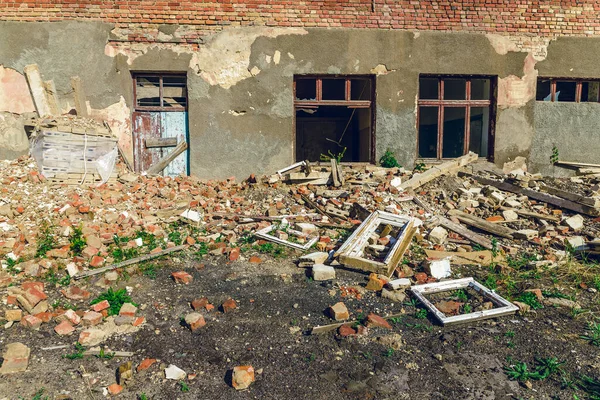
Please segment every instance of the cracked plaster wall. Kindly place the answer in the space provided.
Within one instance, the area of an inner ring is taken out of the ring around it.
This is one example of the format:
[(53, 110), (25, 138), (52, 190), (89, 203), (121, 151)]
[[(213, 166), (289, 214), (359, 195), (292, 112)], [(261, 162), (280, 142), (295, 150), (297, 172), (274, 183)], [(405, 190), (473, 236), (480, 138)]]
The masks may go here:
[[(554, 75), (570, 69), (553, 50), (563, 39), (548, 44), (548, 39), (521, 38), (463, 33), (409, 32), (405, 31), (250, 27), (226, 29), (206, 38), (200, 46), (168, 42), (177, 40), (179, 28), (175, 25), (160, 32), (165, 43), (123, 43), (118, 30), (107, 24), (91, 22), (25, 23), (0, 22), (0, 36), (11, 39), (0, 43), (0, 64), (19, 72), (29, 63), (37, 63), (45, 79), (55, 79), (64, 112), (72, 107), (69, 78), (78, 74), (82, 79), (92, 116), (109, 120), (127, 154), (131, 157), (132, 71), (178, 71), (187, 73), (188, 84), (191, 173), (205, 178), (244, 177), (251, 173), (270, 173), (294, 161), (294, 142), (293, 75), (298, 74), (374, 74), (376, 78), (376, 158), (390, 148), (403, 166), (412, 167), (416, 156), (416, 104), (419, 74), (477, 74), (498, 76), (498, 103), (496, 120), (495, 159), (500, 164), (520, 155), (536, 154), (537, 135), (534, 113), (537, 72)], [(591, 55), (584, 60), (587, 67), (579, 73), (592, 73)], [(591, 39), (581, 38), (575, 40), (580, 51)], [(582, 61), (575, 57), (573, 63)]]

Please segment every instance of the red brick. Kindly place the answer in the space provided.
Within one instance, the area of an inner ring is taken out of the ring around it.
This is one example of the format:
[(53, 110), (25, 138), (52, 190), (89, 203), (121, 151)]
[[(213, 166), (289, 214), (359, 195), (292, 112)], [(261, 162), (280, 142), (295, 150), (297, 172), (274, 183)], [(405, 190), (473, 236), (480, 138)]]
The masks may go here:
[(147, 358), (146, 357), (137, 367), (137, 372), (142, 372), (140, 371), (146, 370), (152, 366), (153, 364), (157, 362), (157, 359)]
[(175, 272), (171, 274), (171, 275), (175, 281), (175, 282), (183, 284), (188, 284), (193, 281), (193, 277), (191, 275), (184, 271), (178, 271), (180, 272)]
[(54, 328), (55, 332), (61, 336), (68, 335), (69, 335), (76, 330), (75, 329), (72, 324), (68, 321), (64, 320), (66, 321), (63, 321)]
[(93, 311), (100, 312), (109, 308), (110, 306), (109, 302), (106, 300), (104, 300), (100, 302), (93, 305), (92, 308)]
[(373, 313), (370, 313), (367, 317), (367, 326), (371, 327), (372, 326), (384, 328), (388, 329), (392, 329), (391, 325), (382, 317), (379, 316)]
[(90, 266), (93, 267), (98, 267), (104, 264), (104, 258), (96, 255), (97, 256), (93, 256), (91, 261), (90, 262)]
[(225, 301), (222, 305), (222, 309), (224, 313), (229, 312), (237, 308), (237, 304), (234, 299), (229, 298), (229, 299)]

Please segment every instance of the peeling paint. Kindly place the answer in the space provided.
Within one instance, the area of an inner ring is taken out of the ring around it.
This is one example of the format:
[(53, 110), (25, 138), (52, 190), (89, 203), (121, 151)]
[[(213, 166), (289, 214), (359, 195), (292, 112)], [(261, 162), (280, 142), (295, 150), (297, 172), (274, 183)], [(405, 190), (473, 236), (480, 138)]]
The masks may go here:
[(370, 70), (370, 71), (372, 74), (381, 75), (386, 75), (391, 72), (395, 72), (397, 70), (391, 69), (393, 70), (388, 69), (385, 64), (380, 64), (378, 65)]
[(545, 59), (547, 55), (547, 49), (550, 42), (549, 38), (532, 37), (506, 36), (495, 34), (485, 34), (486, 37), (496, 52), (501, 55), (505, 55), (511, 52), (523, 52), (530, 53), (536, 61), (541, 61)]
[(91, 109), (91, 117), (98, 120), (102, 120), (106, 121), (114, 135), (117, 137), (119, 145), (124, 154), (133, 165), (133, 151), (132, 144), (131, 121), (131, 111), (126, 102), (123, 96), (121, 96), (120, 101), (109, 106), (103, 109)]
[(274, 64), (278, 65), (280, 61), (281, 55), (280, 51), (278, 50), (274, 52), (273, 60)]
[(35, 112), (35, 108), (31, 96), (27, 82), (25, 77), (14, 69), (5, 68), (0, 64), (0, 111), (2, 111), (19, 114), (27, 112)]
[(514, 75), (510, 75), (505, 78), (498, 79), (498, 101), (497, 103), (499, 108), (522, 107), (535, 98), (536, 94), (536, 88), (538, 72), (535, 66), (537, 62), (531, 53), (525, 59), (523, 70), (524, 74), (522, 78)]

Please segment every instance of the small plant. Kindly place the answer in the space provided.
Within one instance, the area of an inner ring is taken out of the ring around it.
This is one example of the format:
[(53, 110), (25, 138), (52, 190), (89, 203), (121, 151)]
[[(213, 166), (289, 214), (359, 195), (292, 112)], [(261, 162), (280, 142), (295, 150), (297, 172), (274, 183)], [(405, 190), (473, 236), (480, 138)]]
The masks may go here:
[(138, 400), (149, 400), (148, 396), (144, 393), (142, 393), (137, 396), (138, 398)]
[(412, 307), (416, 307), (418, 305), (418, 301), (415, 299), (411, 299), (407, 302), (403, 303), (403, 305)]
[(168, 240), (176, 245), (181, 245), (182, 241), (182, 237), (181, 232), (175, 230), (168, 233)]
[(578, 378), (576, 384), (579, 388), (583, 390), (589, 395), (591, 400), (596, 400), (600, 399), (600, 380), (590, 377), (586, 375), (582, 375), (582, 376)]
[(6, 258), (6, 260), (7, 272), (13, 273), (17, 273), (16, 265), (22, 262), (22, 258), (17, 258), (19, 259), (15, 260), (9, 257), (10, 258)]
[(469, 304), (464, 304), (463, 307), (463, 314), (468, 314), (472, 312), (472, 306)]
[(415, 164), (414, 171), (418, 172), (422, 172), (425, 171), (426, 167), (425, 163), (421, 162), (418, 162)]
[(454, 296), (456, 297), (458, 301), (466, 302), (468, 299), (468, 297), (466, 291), (463, 289), (459, 289), (454, 292)]
[(381, 166), (385, 168), (389, 168), (400, 167), (400, 166), (391, 150), (388, 149), (379, 160)]
[(582, 308), (572, 308), (570, 311), (570, 315), (572, 319), (574, 319), (578, 317), (580, 315), (588, 312), (590, 311)]
[(47, 252), (53, 249), (55, 245), (54, 240), (54, 235), (52, 229), (46, 221), (42, 221), (41, 229), (37, 236), (37, 246), (35, 258), (40, 257), (45, 258)]
[(140, 266), (140, 270), (144, 276), (146, 276), (152, 280), (156, 279), (157, 275), (156, 271), (157, 269), (157, 265), (153, 263), (145, 263)]
[(148, 232), (144, 230), (138, 232), (138, 238), (141, 238), (144, 245), (147, 246), (150, 251), (159, 246), (156, 242), (156, 238), (153, 234)]
[(497, 279), (496, 275), (492, 274), (489, 274), (484, 282), (484, 285), (491, 290), (496, 290), (497, 288)]
[(115, 291), (111, 287), (108, 290), (92, 300), (90, 304), (93, 305), (102, 302), (103, 300), (107, 300), (111, 306), (108, 310), (108, 315), (117, 315), (120, 309), (124, 303), (131, 303), (137, 306), (130, 297), (127, 293), (126, 289), (122, 289)]
[(392, 348), (388, 348), (383, 354), (384, 357), (392, 357), (394, 354), (394, 349)]
[(515, 332), (511, 330), (510, 330), (506, 332), (505, 332), (504, 336), (510, 338), (516, 337), (515, 336)]
[(507, 344), (506, 344), (508, 348), (512, 349), (516, 347), (515, 343), (511, 341), (508, 341)]
[(83, 358), (85, 350), (85, 348), (80, 344), (75, 342), (75, 346), (76, 352), (64, 355), (63, 357), (70, 360), (79, 359)]
[(531, 292), (524, 292), (519, 296), (518, 301), (519, 301), (528, 305), (534, 310), (543, 308), (543, 306), (538, 299), (535, 293)]
[(327, 154), (320, 154), (320, 160), (324, 162), (330, 162), (331, 159), (335, 159), (338, 163), (340, 163), (344, 156), (346, 151), (347, 151), (347, 147), (344, 147), (342, 151), (339, 153), (335, 154), (333, 153), (329, 150), (328, 149)]
[(428, 311), (425, 309), (419, 309), (415, 312), (414, 316), (415, 318), (420, 319), (426, 319), (428, 314)]
[(189, 387), (185, 382), (181, 381), (180, 384), (180, 388), (181, 392), (189, 392), (190, 388)]
[(77, 256), (81, 255), (82, 251), (86, 246), (86, 241), (83, 235), (81, 226), (80, 226), (73, 229), (73, 232), (69, 239), (70, 243), (70, 250), (72, 251), (73, 255)]
[(402, 321), (402, 317), (391, 317), (393, 318), (389, 318), (389, 322), (391, 322), (393, 324), (400, 324)]
[(273, 244), (273, 243), (268, 242), (257, 246), (254, 246), (254, 249), (264, 254), (269, 254), (275, 258), (284, 256), (285, 254), (285, 249), (278, 245)]
[(307, 363), (311, 363), (311, 362), (315, 361), (316, 357), (316, 354), (314, 353), (310, 353), (308, 357), (305, 358), (305, 360)]
[(105, 352), (104, 349), (100, 349), (99, 354), (95, 357), (102, 359), (107, 359), (109, 360), (115, 357), (115, 353), (114, 352), (108, 353)]
[(555, 144), (554, 146), (553, 144), (552, 152), (550, 157), (550, 161), (553, 165), (559, 162), (559, 151)]
[(510, 380), (515, 380), (524, 382), (532, 378), (532, 372), (528, 370), (528, 365), (524, 362), (517, 362), (514, 364), (504, 368), (506, 374)]
[(600, 323), (598, 322), (589, 322), (587, 327), (586, 328), (586, 334), (580, 336), (581, 339), (587, 340), (591, 344), (600, 347)]
[(565, 363), (560, 361), (554, 357), (549, 358), (535, 358), (536, 366), (533, 371), (529, 371), (527, 364), (524, 362), (517, 362), (509, 366), (503, 368), (510, 380), (526, 381), (530, 379), (535, 380), (543, 380), (556, 373), (561, 371), (561, 366)]
[(493, 258), (497, 258), (496, 257), (499, 253), (498, 242), (496, 238), (492, 238), (491, 240), (491, 244), (492, 246), (491, 251)]
[(55, 300), (52, 304), (52, 308), (55, 309), (63, 309), (65, 310), (70, 309), (75, 310), (77, 309), (76, 306), (75, 306), (68, 302), (64, 300)]

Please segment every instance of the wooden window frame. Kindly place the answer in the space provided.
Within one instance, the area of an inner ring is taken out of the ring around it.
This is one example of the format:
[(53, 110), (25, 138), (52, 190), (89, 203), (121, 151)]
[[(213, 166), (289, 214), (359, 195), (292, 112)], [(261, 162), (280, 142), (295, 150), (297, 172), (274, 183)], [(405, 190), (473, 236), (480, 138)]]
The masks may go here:
[[(188, 107), (188, 102), (187, 77), (186, 73), (168, 72), (132, 72), (133, 82), (133, 93), (134, 111), (150, 111), (173, 112), (177, 112), (186, 111)], [(166, 107), (164, 106), (163, 85), (163, 77), (180, 77), (185, 79), (185, 106), (170, 106)], [(160, 106), (138, 106), (137, 95), (137, 87), (138, 78), (144, 78), (146, 77), (159, 78), (159, 94)]]
[[(575, 103), (581, 103), (582, 85), (583, 82), (600, 82), (600, 79), (570, 78), (558, 78), (542, 77), (538, 77), (536, 85), (542, 80), (550, 80), (550, 102), (564, 102), (562, 101), (556, 101), (556, 85), (557, 81), (576, 82)], [(597, 96), (598, 100), (594, 102), (595, 101), (586, 101), (583, 103), (600, 103), (600, 84), (599, 86)], [(537, 97), (535, 101), (544, 102), (544, 100), (537, 100)], [(564, 101), (566, 103), (572, 103), (568, 102)]]
[[(494, 157), (495, 106), (496, 102), (496, 90), (497, 84), (495, 76), (485, 75), (437, 75), (423, 74), (418, 77), (420, 78), (438, 79), (438, 99), (424, 99), (418, 98), (417, 103), (417, 159), (422, 160), (440, 160), (449, 159), (443, 157), (443, 131), (444, 109), (448, 107), (465, 107), (465, 137), (463, 151), (463, 156), (469, 152), (470, 140), (470, 119), (472, 107), (489, 107), (488, 155), (487, 158), (492, 162)], [(424, 158), (419, 155), (419, 136), (420, 113), (421, 107), (438, 107), (437, 142), (437, 151), (436, 158)], [(448, 100), (444, 99), (444, 91), (445, 81), (453, 79), (466, 79), (465, 100)], [(471, 99), (471, 81), (475, 79), (490, 79), (490, 100), (475, 100)]]
[[(346, 106), (350, 108), (370, 108), (372, 104), (374, 84), (373, 75), (333, 75), (329, 76), (325, 75), (295, 75), (294, 80), (293, 92), (294, 98), (294, 106), (301, 108), (307, 108), (330, 105), (331, 106)], [(344, 100), (323, 100), (322, 80), (332, 80), (330, 79), (345, 80), (345, 91)], [(371, 84), (371, 100), (351, 100), (351, 80), (361, 79), (369, 80)], [(296, 96), (297, 81), (312, 79), (316, 80), (316, 100), (298, 100)]]

